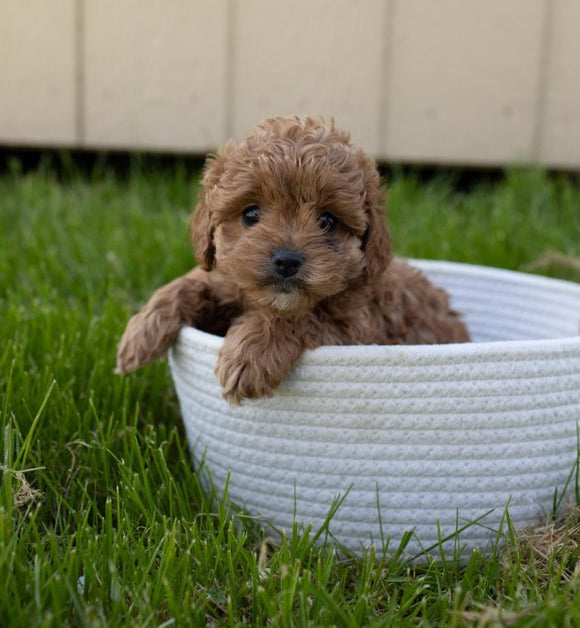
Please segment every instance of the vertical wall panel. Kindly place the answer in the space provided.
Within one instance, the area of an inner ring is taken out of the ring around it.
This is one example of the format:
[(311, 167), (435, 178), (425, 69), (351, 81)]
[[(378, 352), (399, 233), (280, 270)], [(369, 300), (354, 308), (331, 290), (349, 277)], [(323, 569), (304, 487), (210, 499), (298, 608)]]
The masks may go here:
[(535, 120), (539, 87), (544, 11), (544, 0), (440, 0), (436, 2), (421, 0), (393, 0), (393, 33), (388, 82), (389, 101), (385, 144), (387, 157), (397, 160), (430, 162), (506, 163), (512, 161), (527, 161), (533, 158)]
[(297, 0), (282, 2), (267, 0), (246, 0), (235, 3), (235, 29), (233, 75), (233, 131), (239, 136), (267, 116), (282, 114), (321, 114), (335, 117), (337, 123), (350, 128), (354, 142), (376, 154), (381, 140), (378, 135), (381, 104), (381, 61), (387, 3), (382, 0)]
[(0, 142), (5, 143), (41, 145), (72, 145), (76, 144), (75, 73), (75, 0), (1, 0), (0, 5)]
[(547, 57), (544, 102), (540, 131), (540, 152), (539, 157), (541, 162), (558, 166), (580, 168), (580, 2), (576, 0), (552, 0), (551, 32), (549, 40), (550, 48)]
[(225, 133), (226, 63), (227, 45), (227, 0), (198, 0), (191, 2), (168, 0), (84, 0), (85, 35), (83, 61), (85, 72), (85, 142), (90, 146), (188, 151), (204, 151), (220, 143)]
[(549, 167), (580, 168), (580, 2), (575, 0), (0, 0), (0, 144), (54, 146), (203, 153), (223, 143), (231, 135), (240, 136), (266, 116), (291, 113), (333, 115), (338, 124), (351, 130), (354, 141), (380, 159), (403, 162), (500, 165), (532, 161)]

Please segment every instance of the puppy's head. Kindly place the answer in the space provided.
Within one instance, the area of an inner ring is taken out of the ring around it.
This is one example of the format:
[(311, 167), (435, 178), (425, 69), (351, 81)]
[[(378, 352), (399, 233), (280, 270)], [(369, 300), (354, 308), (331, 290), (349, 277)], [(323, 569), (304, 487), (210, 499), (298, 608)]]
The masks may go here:
[(268, 119), (241, 142), (228, 144), (206, 163), (200, 201), (191, 221), (192, 237), (198, 263), (208, 270), (215, 267), (243, 288), (248, 298), (255, 303), (282, 312), (293, 313), (310, 309), (318, 302), (375, 278), (386, 269), (391, 255), (389, 235), (384, 220), (379, 176), (374, 164), (362, 151), (351, 144), (348, 134), (314, 119), (293, 117)]

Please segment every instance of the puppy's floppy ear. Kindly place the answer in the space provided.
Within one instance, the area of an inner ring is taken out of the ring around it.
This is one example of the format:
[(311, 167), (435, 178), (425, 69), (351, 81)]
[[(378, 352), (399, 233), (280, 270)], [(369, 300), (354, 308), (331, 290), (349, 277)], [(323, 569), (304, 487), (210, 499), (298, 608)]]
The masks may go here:
[(203, 269), (208, 271), (213, 268), (215, 261), (214, 229), (211, 223), (211, 217), (209, 205), (203, 195), (190, 219), (190, 228), (191, 238), (193, 245), (195, 258), (197, 262)]
[(214, 227), (212, 223), (212, 217), (210, 196), (213, 188), (219, 183), (224, 171), (226, 154), (230, 148), (226, 145), (218, 154), (208, 157), (205, 165), (199, 202), (190, 219), (190, 231), (195, 257), (199, 265), (205, 270), (211, 270), (215, 262)]
[(363, 238), (362, 248), (366, 258), (366, 273), (368, 279), (375, 279), (385, 271), (392, 257), (390, 234), (387, 227), (384, 209), (384, 202), (386, 198), (386, 192), (381, 189), (380, 177), (375, 165), (366, 157), (362, 166), (364, 179), (365, 194), (364, 205), (367, 217), (367, 228)]

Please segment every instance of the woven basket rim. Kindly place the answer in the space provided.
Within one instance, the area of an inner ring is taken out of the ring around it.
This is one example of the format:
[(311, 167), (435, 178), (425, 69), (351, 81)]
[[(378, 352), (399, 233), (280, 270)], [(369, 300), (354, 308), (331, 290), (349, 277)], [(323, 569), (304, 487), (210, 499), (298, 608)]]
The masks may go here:
[[(494, 355), (512, 355), (516, 357), (520, 354), (575, 351), (580, 349), (580, 310), (578, 314), (579, 327), (578, 334), (563, 337), (520, 340), (496, 340), (479, 342), (421, 345), (327, 345), (305, 352), (300, 360), (303, 365), (311, 365), (351, 359), (364, 360), (365, 356), (373, 360), (395, 358), (399, 361), (406, 358), (416, 360), (422, 358), (429, 360), (443, 358), (455, 359), (474, 355), (487, 356), (492, 359)], [(420, 269), (433, 272), (440, 271), (452, 272), (457, 275), (486, 276), (509, 282), (523, 283), (531, 287), (555, 289), (568, 294), (580, 296), (580, 284), (569, 281), (493, 267), (445, 261), (412, 259), (408, 261)], [(184, 342), (198, 344), (212, 351), (219, 351), (224, 341), (223, 337), (217, 336), (186, 325), (180, 333)]]

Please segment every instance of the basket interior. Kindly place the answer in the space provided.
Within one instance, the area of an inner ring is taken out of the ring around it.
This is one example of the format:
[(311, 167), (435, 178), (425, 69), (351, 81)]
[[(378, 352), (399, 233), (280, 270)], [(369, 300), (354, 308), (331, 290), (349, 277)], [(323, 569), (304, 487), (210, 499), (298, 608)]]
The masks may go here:
[(442, 262), (414, 261), (413, 264), (422, 269), (435, 284), (447, 290), (451, 295), (453, 307), (461, 313), (469, 329), (473, 342), (483, 342), (513, 340), (534, 340), (577, 336), (580, 332), (580, 284), (491, 268), (458, 265)]

